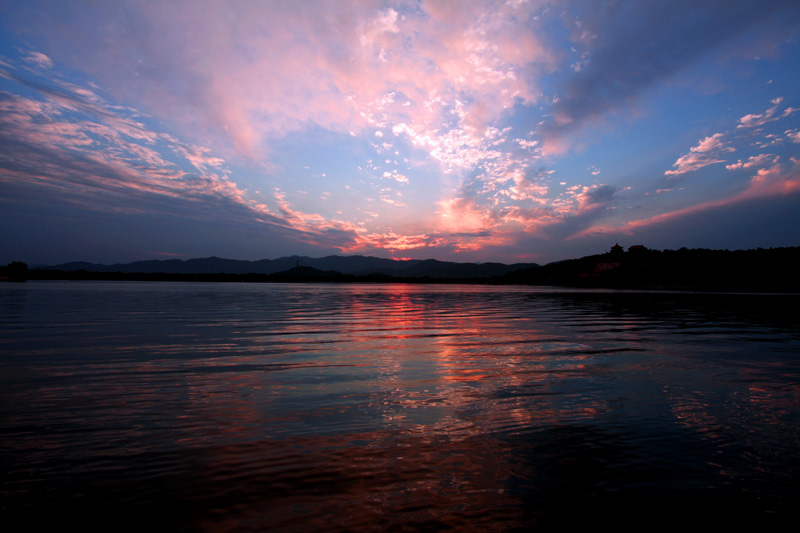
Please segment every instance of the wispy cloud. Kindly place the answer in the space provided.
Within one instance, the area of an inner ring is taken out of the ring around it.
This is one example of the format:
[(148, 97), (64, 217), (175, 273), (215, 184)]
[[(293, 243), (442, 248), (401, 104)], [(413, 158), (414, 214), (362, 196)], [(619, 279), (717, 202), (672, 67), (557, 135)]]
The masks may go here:
[[(665, 176), (679, 176), (718, 163), (725, 163), (727, 154), (736, 152), (735, 144), (741, 144), (743, 139), (750, 138), (754, 135), (759, 135), (764, 139), (752, 142), (755, 146), (764, 147), (775, 143), (776, 139), (774, 134), (763, 132), (761, 128), (767, 124), (787, 117), (794, 113), (794, 109), (786, 106), (781, 112), (780, 107), (784, 99), (779, 97), (772, 100), (773, 105), (764, 112), (759, 114), (749, 114), (740, 118), (735, 129), (725, 132), (716, 133), (703, 139), (686, 154), (677, 159), (673, 165), (673, 169), (665, 171)], [(750, 157), (747, 161), (740, 161), (725, 166), (730, 170), (750, 167), (761, 163), (770, 156), (765, 153)]]
[(54, 66), (54, 62), (46, 55), (42, 53), (37, 51), (28, 50), (24, 52), (24, 56), (25, 60), (34, 65), (41, 68), (50, 68)]
[[(197, 9), (178, 3), (140, 5), (120, 17), (120, 13), (102, 6), (89, 7), (104, 17), (104, 28), (85, 28), (53, 24), (62, 38), (85, 42), (85, 50), (94, 57), (83, 63), (116, 94), (139, 103), (143, 109), (183, 124), (198, 142), (208, 141), (215, 131), (225, 131), (238, 153), (258, 159), (269, 152), (271, 140), (311, 124), (343, 132), (405, 124), (436, 155), (452, 152), (454, 142), (469, 148), (483, 139), (483, 129), (519, 101), (534, 102), (539, 98), (535, 80), (525, 73), (531, 65), (551, 63), (552, 56), (529, 28), (538, 7), (525, 2), (486, 4), (482, 2), (445, 3), (435, 2), (385, 8), (373, 3), (311, 3), (282, 7), (273, 3), (211, 3)], [(188, 104), (194, 110), (189, 118), (182, 113)], [(113, 40), (115, 47), (101, 46)], [(179, 106), (175, 98), (186, 98)]]
[(675, 176), (685, 174), (713, 164), (726, 162), (720, 158), (719, 154), (727, 152), (733, 152), (736, 150), (724, 143), (724, 133), (717, 133), (703, 139), (695, 146), (691, 148), (689, 153), (682, 156), (673, 164), (674, 169), (664, 172), (668, 176)]
[(648, 2), (636, 3), (574, 2), (575, 9), (565, 12), (565, 24), (571, 31), (571, 38), (580, 56), (580, 68), (560, 85), (552, 116), (543, 132), (548, 144), (557, 144), (560, 137), (614, 112), (625, 112), (641, 94), (701, 58), (720, 44), (778, 14), (784, 17), (783, 28), (788, 29), (798, 20), (798, 11), (791, 1), (761, 2), (749, 0), (732, 3), (681, 0), (670, 2)]
[(256, 220), (272, 225), (290, 228), (291, 222), (269, 212), (267, 207), (256, 203), (227, 176), (229, 171), (223, 158), (214, 156), (212, 149), (182, 143), (169, 134), (156, 132), (144, 125), (129, 110), (110, 105), (96, 93), (64, 83), (48, 88), (29, 82), (30, 87), (40, 88), (43, 101), (0, 92), (0, 181), (35, 190), (40, 195), (49, 195), (60, 202), (74, 203), (86, 209), (119, 213), (171, 212), (181, 205), (183, 216), (215, 220), (222, 211), (228, 217)]
[(794, 109), (790, 108), (785, 109), (783, 113), (778, 113), (778, 110), (783, 98), (777, 98), (772, 101), (774, 105), (761, 114), (749, 114), (740, 118), (738, 128), (752, 128), (764, 125), (780, 118), (787, 116), (795, 111)]
[(776, 163), (778, 158), (771, 154), (760, 154), (756, 156), (752, 156), (745, 161), (739, 160), (735, 163), (726, 165), (726, 169), (731, 170), (749, 169), (753, 167), (761, 166), (770, 163)]
[(661, 224), (695, 214), (720, 208), (744, 203), (754, 199), (788, 195), (800, 192), (800, 160), (792, 160), (789, 165), (782, 165), (776, 162), (768, 167), (759, 169), (751, 178), (749, 183), (745, 189), (736, 195), (722, 199), (708, 201), (662, 213), (651, 217), (630, 221), (620, 228), (607, 229), (608, 232), (616, 232), (629, 233), (639, 228)]
[[(792, 191), (791, 164), (800, 144), (797, 108), (789, 69), (796, 61), (800, 6), (790, 1), (627, 3), (580, 0), (518, 0), (303, 2), (99, 2), (54, 8), (13, 1), (0, 6), (0, 25), (7, 38), (0, 46), (0, 182), (8, 199), (76, 205), (84, 213), (161, 215), (247, 228), (229, 239), (297, 244), (328, 251), (414, 253), (491, 259), (493, 253), (535, 256), (542, 249), (555, 250), (608, 229), (632, 228), (653, 217), (675, 218), (732, 200), (750, 189), (765, 197)], [(698, 87), (708, 81), (719, 95), (712, 102)]]

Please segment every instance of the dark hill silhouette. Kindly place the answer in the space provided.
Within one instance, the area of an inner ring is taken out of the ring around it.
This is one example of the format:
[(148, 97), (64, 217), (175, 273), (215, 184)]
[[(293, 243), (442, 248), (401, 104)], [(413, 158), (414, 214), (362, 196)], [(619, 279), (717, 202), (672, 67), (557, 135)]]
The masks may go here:
[(459, 263), (430, 260), (399, 261), (362, 256), (330, 256), (318, 259), (294, 256), (273, 260), (241, 261), (213, 257), (204, 259), (148, 261), (114, 265), (97, 265), (89, 263), (69, 263), (42, 269), (28, 269), (28, 279), (104, 279), (267, 282), (273, 281), (380, 282), (453, 282), (544, 285), (633, 289), (696, 290), (771, 292), (800, 292), (800, 247), (728, 251), (703, 249), (650, 250), (642, 246), (631, 246), (628, 251), (616, 246), (606, 253), (552, 263), (542, 266), (533, 264)]
[(553, 285), (620, 288), (753, 291), (800, 291), (800, 278), (798, 274), (800, 262), (800, 247), (728, 251), (703, 249), (651, 250), (636, 245), (625, 252), (614, 250), (608, 253), (590, 256), (548, 264), (542, 267), (516, 270), (502, 277), (502, 282), (541, 285)]
[(308, 266), (296, 266), (288, 270), (269, 275), (268, 279), (271, 281), (299, 281), (303, 282), (310, 281), (335, 281), (340, 280), (344, 277), (342, 273), (330, 270), (324, 271)]
[(78, 271), (111, 273), (116, 272), (131, 274), (235, 274), (239, 275), (252, 274), (270, 275), (286, 271), (298, 266), (312, 267), (321, 271), (333, 271), (350, 275), (382, 275), (408, 277), (458, 278), (487, 278), (506, 274), (516, 269), (536, 266), (532, 264), (505, 265), (498, 263), (485, 263), (481, 264), (446, 262), (435, 260), (395, 260), (364, 256), (333, 256), (320, 258), (313, 258), (301, 256), (292, 256), (271, 260), (248, 261), (225, 259), (216, 257), (182, 260), (161, 260), (139, 261), (131, 263), (106, 265), (81, 262), (68, 263), (40, 268), (40, 270), (48, 270), (70, 272)]
[(8, 281), (19, 282), (26, 281), (28, 273), (28, 264), (21, 262), (15, 261), (3, 267), (0, 267), (0, 281)]
[(522, 268), (532, 268), (539, 265), (523, 264), (507, 265), (499, 263), (451, 263), (431, 259), (419, 262), (397, 271), (397, 275), (408, 277), (455, 278), (461, 279), (474, 278), (490, 278), (504, 275)]

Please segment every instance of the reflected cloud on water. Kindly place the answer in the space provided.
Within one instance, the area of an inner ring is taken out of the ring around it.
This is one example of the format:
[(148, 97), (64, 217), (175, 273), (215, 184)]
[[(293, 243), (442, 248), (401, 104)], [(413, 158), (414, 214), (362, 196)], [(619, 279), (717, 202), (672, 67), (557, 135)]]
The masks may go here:
[(730, 521), (783, 519), (800, 497), (800, 388), (799, 339), (793, 318), (753, 310), (775, 305), (754, 295), (743, 307), (722, 296), (537, 291), (531, 288), (403, 285), (372, 285), (82, 284), (30, 283), (23, 295), (4, 293), (6, 324), (0, 350), (5, 397), (2, 416), (5, 509), (34, 521), (38, 515), (127, 517), (138, 526), (149, 513), (160, 513), (172, 529), (348, 530), (406, 528), (495, 530), (588, 524), (602, 520), (624, 523), (632, 504), (677, 522), (695, 512), (710, 521), (726, 508)]

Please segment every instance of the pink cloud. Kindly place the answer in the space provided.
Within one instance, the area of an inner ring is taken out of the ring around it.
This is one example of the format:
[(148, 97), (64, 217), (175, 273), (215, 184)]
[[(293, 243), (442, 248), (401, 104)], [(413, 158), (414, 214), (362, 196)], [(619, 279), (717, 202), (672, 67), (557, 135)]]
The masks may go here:
[(576, 238), (587, 228), (593, 225), (608, 212), (613, 210), (613, 205), (616, 201), (617, 189), (608, 185), (575, 185), (556, 198), (539, 199), (534, 196), (516, 205), (497, 204), (483, 205), (477, 197), (457, 196), (440, 202), (440, 230), (455, 234), (474, 236), (467, 244), (460, 244), (462, 250), (476, 250), (481, 247), (502, 246), (533, 237), (545, 239)]
[[(57, 194), (61, 200), (79, 204), (95, 211), (132, 212), (149, 212), (164, 208), (156, 199), (161, 198), (208, 204), (222, 201), (246, 211), (252, 210), (251, 203), (237, 186), (222, 175), (204, 171), (215, 165), (219, 171), (222, 159), (214, 158), (208, 149), (197, 147), (190, 149), (176, 143), (173, 137), (153, 132), (93, 94), (87, 96), (83, 90), (81, 96), (90, 98), (78, 106), (72, 104), (73, 98), (68, 92), (42, 102), (17, 96), (10, 96), (0, 99), (0, 134), (6, 147), (13, 149), (14, 157), (5, 159), (0, 170), (0, 180)], [(200, 167), (199, 174), (188, 172), (165, 158), (164, 153), (185, 155)]]
[[(770, 102), (774, 104), (774, 107), (768, 108), (763, 114), (749, 114), (740, 118), (738, 128), (751, 128), (764, 125), (765, 124), (782, 117), (777, 112), (779, 106), (784, 99), (780, 97), (774, 99)], [(785, 112), (782, 116), (788, 116)]]
[[(10, 168), (2, 179), (28, 179), (95, 203), (103, 193), (116, 196), (108, 208), (134, 208), (123, 200), (126, 194), (180, 199), (206, 207), (223, 204), (237, 207), (238, 214), (295, 231), (303, 240), (345, 250), (365, 250), (382, 244), (395, 250), (437, 246), (449, 250), (471, 250), (508, 243), (522, 234), (564, 238), (595, 227), (612, 216), (618, 197), (615, 187), (596, 183), (564, 188), (553, 185), (556, 178), (536, 168), (554, 167), (548, 157), (566, 152), (575, 139), (544, 135), (541, 122), (522, 135), (503, 126), (523, 127), (509, 116), (523, 104), (531, 114), (553, 111), (556, 126), (600, 116), (636, 95), (636, 90), (597, 107), (581, 108), (588, 92), (577, 91), (569, 106), (558, 106), (558, 96), (543, 97), (538, 83), (541, 72), (580, 61), (579, 82), (587, 71), (616, 83), (599, 89), (619, 88), (625, 70), (614, 54), (607, 56), (608, 73), (598, 68), (603, 50), (592, 47), (615, 41), (590, 24), (572, 37), (579, 49), (567, 61), (547, 48), (537, 20), (550, 3), (519, 1), (424, 1), (389, 5), (378, 0), (355, 2), (284, 3), (268, 2), (213, 2), (192, 10), (182, 3), (133, 3), (125, 12), (92, 4), (85, 8), (103, 11), (103, 26), (82, 29), (79, 23), (53, 25), (62, 41), (81, 42), (85, 57), (48, 48), (51, 57), (92, 75), (98, 84), (86, 88), (49, 78), (53, 91), (41, 91), (46, 103), (19, 100), (3, 120), (30, 146), (75, 156), (72, 175), (58, 168), (63, 159), (41, 160), (40, 173)], [(720, 162), (733, 171), (771, 167), (778, 162), (766, 153), (734, 162), (726, 160), (743, 139), (760, 136), (761, 126), (796, 112), (776, 98), (764, 113), (745, 115), (726, 132), (703, 137), (664, 173), (675, 177)], [(377, 151), (353, 171), (313, 168), (314, 180), (326, 169), (333, 193), (318, 194), (307, 175), (298, 180), (273, 150), (317, 134), (322, 129)], [(269, 191), (278, 186), (290, 193), (260, 199), (232, 181), (234, 164), (259, 170), (242, 178), (251, 186)], [(578, 168), (578, 178), (559, 175), (565, 186), (583, 178), (590, 182), (600, 171), (587, 161)], [(149, 116), (111, 105), (98, 95), (113, 94), (117, 101), (130, 103)], [(796, 130), (788, 130), (773, 142), (800, 141)], [(42, 55), (27, 62), (55, 69), (51, 59)], [(405, 167), (396, 150), (406, 150), (412, 162)], [(336, 194), (337, 181), (347, 180), (347, 194)], [(309, 193), (304, 197), (290, 187), (296, 185)], [(558, 90), (558, 83), (547, 83), (547, 91)], [(594, 96), (616, 93), (600, 89)], [(156, 132), (144, 123), (160, 124)], [(617, 171), (603, 167), (605, 177)]]
[[(682, 156), (673, 164), (674, 168), (665, 172), (665, 176), (676, 176), (701, 169), (709, 165), (726, 162), (722, 155), (737, 151), (730, 144), (745, 135), (753, 136), (762, 134), (760, 127), (766, 124), (788, 116), (795, 112), (794, 108), (786, 108), (782, 113), (778, 110), (784, 99), (780, 97), (772, 100), (773, 106), (760, 114), (749, 114), (741, 117), (735, 130), (724, 133), (717, 133), (703, 139), (686, 154)], [(726, 169), (733, 170), (752, 167), (766, 162), (771, 156), (767, 154), (763, 154), (751, 157), (746, 161), (740, 160), (736, 163), (726, 165)], [(752, 144), (763, 148), (781, 141), (775, 134), (764, 134), (765, 141), (756, 141)], [(787, 130), (787, 138), (794, 139)], [(742, 130), (752, 130), (752, 132), (741, 133)]]
[(726, 169), (731, 170), (747, 169), (765, 164), (770, 162), (774, 163), (777, 161), (777, 157), (771, 154), (761, 154), (756, 156), (752, 156), (745, 161), (739, 160), (735, 164), (726, 165)]
[(342, 248), (343, 251), (353, 253), (353, 252), (373, 250), (388, 250), (392, 252), (411, 250), (430, 247), (437, 247), (443, 245), (444, 239), (433, 237), (427, 234), (409, 235), (398, 234), (394, 232), (389, 233), (368, 233), (359, 235), (356, 242), (351, 246)]
[[(84, 46), (93, 55), (80, 63), (106, 86), (151, 113), (181, 126), (183, 133), (199, 145), (224, 135), (238, 154), (266, 163), (272, 140), (314, 125), (337, 132), (359, 132), (372, 127), (406, 124), (419, 143), (447, 165), (474, 165), (475, 158), (456, 159), (451, 156), (455, 134), (461, 147), (474, 151), (484, 142), (484, 130), (519, 101), (534, 103), (540, 98), (533, 71), (554, 64), (554, 56), (545, 47), (530, 26), (536, 7), (523, 2), (488, 4), (484, 2), (424, 2), (414, 10), (402, 5), (388, 9), (378, 2), (297, 4), (287, 8), (271, 3), (210, 3), (199, 9), (187, 9), (181, 4), (139, 4), (129, 8), (142, 32), (138, 35), (126, 30), (129, 20), (108, 18), (106, 25), (93, 33), (62, 37), (79, 41), (96, 38), (113, 39), (117, 47)], [(150, 66), (150, 75), (126, 76), (121, 73), (140, 72), (142, 63)], [(121, 50), (138, 50), (139, 56), (126, 56)]]
[(478, 204), (474, 199), (463, 197), (454, 197), (438, 202), (440, 218), (439, 222), (441, 231), (453, 233), (470, 233), (486, 231), (497, 226), (498, 222), (493, 216), (491, 211)]
[(54, 65), (53, 61), (46, 55), (42, 53), (35, 51), (27, 51), (24, 56), (25, 60), (36, 66), (40, 68), (48, 69), (53, 67)]
[(722, 134), (718, 133), (704, 139), (695, 147), (690, 150), (693, 152), (701, 152), (703, 153), (712, 151), (723, 147)]
[[(141, 213), (159, 209), (158, 197), (196, 203), (195, 216), (212, 217), (213, 204), (221, 202), (236, 206), (242, 217), (291, 230), (303, 242), (320, 246), (338, 248), (343, 251), (375, 249), (380, 246), (394, 250), (406, 250), (441, 245), (445, 239), (424, 234), (403, 235), (393, 232), (370, 232), (360, 225), (295, 208), (282, 193), (275, 193), (276, 209), (250, 199), (246, 193), (226, 177), (226, 161), (207, 148), (194, 144), (180, 143), (172, 136), (151, 131), (94, 95), (84, 95), (91, 104), (75, 105), (69, 91), (43, 102), (14, 96), (0, 101), (0, 126), (4, 132), (39, 153), (45, 148), (51, 155), (45, 159), (32, 159), (24, 170), (6, 168), (0, 171), (0, 180), (13, 181), (57, 191), (63, 200), (78, 203), (88, 209), (128, 213)], [(189, 163), (198, 173), (187, 172), (165, 157), (164, 153), (175, 155)], [(393, 181), (406, 185), (409, 179), (394, 169), (386, 176)], [(399, 197), (385, 196), (385, 200), (402, 207)], [(79, 118), (74, 115), (80, 110), (84, 114)]]
[(713, 164), (726, 162), (717, 155), (721, 152), (731, 152), (736, 151), (731, 147), (725, 145), (723, 133), (717, 133), (703, 139), (694, 147), (690, 148), (690, 152), (680, 157), (673, 165), (674, 169), (665, 172), (665, 176), (675, 176), (685, 174)]
[(654, 225), (712, 209), (737, 204), (758, 198), (790, 194), (800, 191), (800, 161), (792, 159), (792, 165), (785, 167), (777, 163), (769, 167), (759, 169), (753, 177), (745, 190), (729, 198), (704, 202), (691, 206), (667, 212), (644, 219), (631, 221), (619, 228), (612, 229), (606, 228), (609, 232), (617, 231), (630, 232), (637, 228)]
[[(197, 194), (201, 183), (215, 194), (227, 194), (237, 205), (280, 219), (285, 225), (310, 236), (334, 230), (353, 236), (364, 227), (314, 214), (318, 209), (293, 205), (285, 198), (277, 208), (272, 200), (252, 202), (244, 191), (226, 186), (226, 163), (241, 155), (274, 172), (269, 159), (276, 140), (313, 128), (384, 139), (389, 131), (425, 152), (457, 181), (476, 168), (489, 202), (538, 202), (546, 192), (546, 185), (524, 179), (525, 168), (541, 155), (535, 140), (515, 143), (509, 132), (494, 125), (519, 103), (533, 104), (540, 99), (535, 72), (552, 67), (557, 60), (531, 28), (537, 7), (521, 1), (492, 4), (484, 2), (424, 2), (412, 9), (403, 4), (391, 9), (379, 2), (367, 2), (281, 6), (273, 3), (205, 4), (202, 9), (188, 9), (178, 4), (136, 4), (123, 20), (112, 10), (104, 14), (105, 26), (82, 32), (76, 27), (58, 26), (62, 38), (82, 44), (88, 55), (78, 64), (120, 100), (130, 102), (166, 124), (182, 141), (149, 131), (134, 120), (123, 122), (121, 113), (111, 113), (106, 122), (84, 123), (79, 133), (90, 146), (92, 136), (102, 136), (110, 147), (108, 157), (115, 163), (175, 169), (175, 160), (188, 171), (187, 163), (210, 181), (195, 178), (194, 186), (168, 172), (150, 172), (147, 183), (159, 182), (162, 192), (182, 190)], [(503, 220), (494, 212), (479, 224), (465, 209), (446, 217), (437, 232), (483, 230)], [(398, 194), (380, 193), (373, 198), (398, 211), (407, 204)], [(414, 177), (396, 167), (388, 177), (406, 187)], [(177, 158), (167, 158), (159, 151), (166, 145)], [(58, 104), (80, 112), (74, 100)], [(386, 228), (372, 232), (376, 235), (392, 235)], [(113, 48), (97, 44), (106, 41), (118, 43)], [(133, 18), (138, 32), (128, 31)], [(505, 149), (506, 142), (515, 144), (514, 150)], [(219, 146), (213, 153), (202, 147)], [(143, 181), (128, 177), (131, 184)]]

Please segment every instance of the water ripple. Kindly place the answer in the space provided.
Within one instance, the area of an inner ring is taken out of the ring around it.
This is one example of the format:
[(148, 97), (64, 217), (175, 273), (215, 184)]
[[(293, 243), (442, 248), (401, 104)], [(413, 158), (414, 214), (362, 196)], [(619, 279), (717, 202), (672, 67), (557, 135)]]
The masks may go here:
[(161, 516), (161, 528), (180, 530), (328, 530), (439, 529), (498, 530), (565, 527), (582, 521), (571, 510), (578, 500), (593, 524), (625, 516), (631, 505), (680, 520), (726, 516), (737, 527), (749, 519), (762, 526), (791, 515), (800, 496), (800, 334), (794, 316), (776, 311), (795, 297), (560, 291), (530, 288), (411, 285), (291, 285), (36, 282), (0, 289), (0, 384), (3, 388), (0, 455), (4, 511), (40, 526), (50, 517), (63, 525), (90, 516), (97, 525), (107, 519), (147, 528), (147, 516)]

